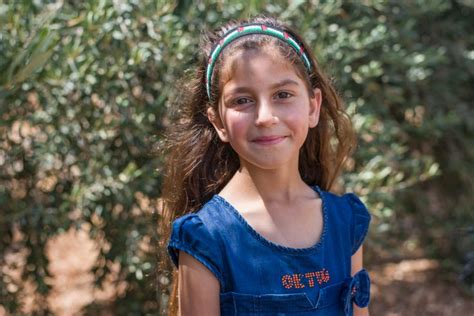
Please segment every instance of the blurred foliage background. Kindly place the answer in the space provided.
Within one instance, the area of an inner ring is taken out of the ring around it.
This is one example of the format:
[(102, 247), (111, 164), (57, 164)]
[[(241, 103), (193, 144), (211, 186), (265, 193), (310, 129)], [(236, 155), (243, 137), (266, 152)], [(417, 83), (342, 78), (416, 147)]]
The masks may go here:
[[(51, 271), (46, 253), (48, 241), (73, 227), (85, 232), (99, 245), (92, 269), (95, 290), (101, 290), (112, 273), (115, 287), (123, 286), (111, 300), (89, 300), (85, 313), (95, 314), (106, 308), (118, 315), (164, 314), (168, 291), (168, 272), (157, 267), (160, 256), (166, 255), (157, 245), (166, 238), (158, 230), (161, 157), (153, 154), (179, 89), (175, 84), (196, 61), (198, 41), (201, 29), (213, 29), (224, 21), (262, 13), (276, 16), (294, 26), (311, 45), (324, 69), (330, 74), (344, 99), (359, 134), (359, 146), (334, 190), (341, 193), (345, 190), (359, 193), (371, 209), (373, 220), (365, 251), (367, 265), (413, 258), (433, 258), (439, 260), (443, 276), (450, 282), (459, 282), (467, 292), (474, 292), (474, 145), (473, 101), (474, 73), (474, 4), (468, 0), (269, 1), (199, 1), (123, 0), (35, 1), (0, 1), (0, 305), (6, 313), (20, 314), (25, 303), (24, 284), (28, 283), (35, 293), (32, 304), (35, 315), (50, 314), (52, 310), (46, 298), (51, 291)], [(19, 253), (23, 254), (24, 262), (8, 259)], [(11, 273), (21, 265), (17, 277)]]

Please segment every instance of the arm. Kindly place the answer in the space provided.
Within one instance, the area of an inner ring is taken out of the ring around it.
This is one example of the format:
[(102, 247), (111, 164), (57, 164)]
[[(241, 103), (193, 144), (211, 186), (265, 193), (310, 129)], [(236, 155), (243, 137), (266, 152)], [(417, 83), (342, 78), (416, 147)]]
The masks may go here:
[[(360, 246), (360, 248), (354, 254), (351, 259), (351, 275), (353, 275), (363, 268), (363, 246)], [(354, 316), (369, 316), (369, 311), (368, 307), (362, 308), (358, 307), (355, 303), (353, 303), (354, 311)]]
[(179, 251), (178, 286), (178, 294), (180, 315), (185, 316), (203, 315), (216, 316), (220, 316), (220, 303), (219, 299), (220, 285), (218, 280), (211, 271), (209, 271), (206, 267), (193, 257), (185, 252)]

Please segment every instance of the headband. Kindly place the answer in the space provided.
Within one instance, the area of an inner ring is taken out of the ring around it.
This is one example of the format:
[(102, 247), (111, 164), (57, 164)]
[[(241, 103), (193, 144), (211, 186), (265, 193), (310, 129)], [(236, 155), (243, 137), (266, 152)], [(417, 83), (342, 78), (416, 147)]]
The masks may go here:
[(211, 51), (209, 56), (206, 74), (206, 88), (209, 99), (211, 99), (211, 86), (214, 67), (217, 59), (225, 46), (226, 46), (236, 39), (246, 35), (257, 34), (269, 35), (277, 38), (289, 44), (298, 54), (309, 72), (311, 72), (311, 63), (303, 49), (303, 45), (299, 43), (285, 31), (280, 30), (276, 28), (261, 24), (251, 24), (237, 27), (230, 30), (223, 35), (223, 37)]

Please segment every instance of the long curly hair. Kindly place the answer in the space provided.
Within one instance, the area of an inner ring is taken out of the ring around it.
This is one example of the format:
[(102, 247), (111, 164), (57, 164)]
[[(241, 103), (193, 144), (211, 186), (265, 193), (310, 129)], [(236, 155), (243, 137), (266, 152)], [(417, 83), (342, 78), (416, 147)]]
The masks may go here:
[[(309, 93), (318, 87), (322, 93), (322, 101), (318, 126), (310, 129), (304, 144), (300, 150), (299, 169), (302, 179), (309, 185), (318, 185), (325, 190), (330, 190), (342, 167), (344, 161), (351, 153), (355, 146), (355, 136), (349, 116), (345, 112), (343, 103), (327, 76), (323, 73), (310, 47), (296, 31), (275, 18), (264, 16), (258, 16), (245, 20), (231, 21), (213, 32), (205, 32), (202, 37), (198, 65), (192, 74), (179, 82), (180, 94), (177, 99), (176, 112), (171, 118), (170, 126), (164, 139), (163, 154), (165, 160), (162, 193), (163, 209), (160, 226), (161, 236), (169, 236), (173, 220), (182, 215), (197, 211), (226, 185), (239, 167), (239, 158), (229, 144), (220, 141), (214, 128), (207, 117), (207, 108), (212, 107), (217, 111), (218, 102), (222, 88), (223, 66), (226, 58), (250, 49), (271, 48), (293, 65), (298, 75), (305, 80)], [(310, 74), (295, 50), (277, 38), (260, 34), (243, 36), (226, 46), (216, 61), (211, 89), (211, 98), (207, 96), (205, 80), (208, 57), (215, 44), (230, 30), (240, 25), (248, 23), (258, 23), (277, 28), (287, 32), (301, 44), (311, 62), (312, 68)], [(178, 285), (177, 272), (174, 268), (171, 296), (169, 300), (169, 315), (177, 315), (178, 311), (177, 289)]]

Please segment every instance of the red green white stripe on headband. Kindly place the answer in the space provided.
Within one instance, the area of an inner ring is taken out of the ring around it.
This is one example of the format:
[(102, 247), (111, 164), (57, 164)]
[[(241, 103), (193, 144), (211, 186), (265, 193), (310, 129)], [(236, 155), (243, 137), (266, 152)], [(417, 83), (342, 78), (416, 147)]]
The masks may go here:
[(207, 66), (206, 75), (206, 87), (209, 100), (211, 99), (211, 86), (214, 67), (217, 59), (223, 48), (236, 39), (245, 35), (258, 34), (262, 34), (275, 37), (287, 43), (296, 51), (303, 61), (308, 71), (311, 72), (311, 64), (302, 46), (286, 32), (266, 25), (258, 24), (254, 24), (250, 25), (246, 25), (235, 28), (226, 33), (216, 46), (211, 51)]

